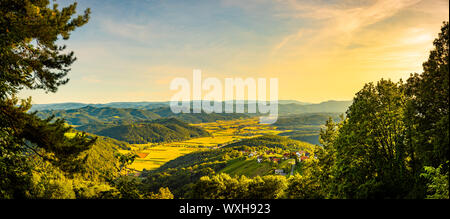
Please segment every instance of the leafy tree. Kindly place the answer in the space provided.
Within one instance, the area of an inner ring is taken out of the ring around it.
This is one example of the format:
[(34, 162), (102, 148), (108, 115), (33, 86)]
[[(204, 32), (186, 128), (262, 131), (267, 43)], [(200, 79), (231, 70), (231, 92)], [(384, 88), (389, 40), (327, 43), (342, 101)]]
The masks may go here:
[(333, 145), (336, 149), (336, 167), (333, 172), (336, 179), (338, 196), (348, 198), (397, 198), (405, 196), (409, 192), (410, 179), (407, 159), (408, 155), (403, 144), (403, 135), (405, 128), (403, 121), (405, 98), (402, 82), (394, 83), (389, 80), (381, 80), (375, 85), (371, 83), (365, 85), (363, 89), (357, 93), (352, 104), (347, 111), (347, 119), (343, 123)]
[[(381, 80), (375, 85), (371, 83), (365, 85), (363, 89), (357, 93), (352, 104), (346, 114), (347, 118), (336, 127), (328, 120), (325, 130), (321, 130), (321, 142), (324, 146), (324, 151), (318, 153), (320, 161), (316, 177), (322, 177), (319, 181), (329, 183), (331, 187), (323, 187), (330, 191), (329, 197), (348, 198), (408, 198), (441, 197), (448, 198), (448, 185), (446, 192), (444, 180), (448, 180), (448, 157), (449, 131), (448, 110), (449, 106), (448, 81), (449, 74), (448, 69), (448, 22), (444, 22), (441, 32), (434, 42), (435, 48), (431, 51), (428, 61), (423, 64), (424, 70), (423, 74), (414, 74), (405, 82), (394, 83), (389, 80)], [(328, 173), (332, 173), (330, 179), (324, 178)]]
[(89, 9), (82, 15), (72, 18), (76, 9), (76, 2), (60, 10), (56, 4), (49, 8), (49, 0), (26, 0), (22, 1), (8, 0), (0, 0), (0, 7), (0, 144), (0, 187), (0, 198), (24, 198), (29, 194), (26, 190), (31, 187), (30, 166), (27, 162), (27, 154), (31, 153), (36, 154), (57, 166), (61, 169), (70, 173), (78, 170), (82, 161), (77, 155), (91, 146), (95, 139), (89, 139), (82, 134), (69, 139), (64, 135), (70, 128), (66, 127), (62, 119), (51, 122), (53, 118), (43, 120), (32, 114), (26, 114), (30, 107), (31, 99), (23, 100), (18, 105), (17, 93), (24, 88), (33, 89), (41, 89), (47, 92), (56, 92), (58, 86), (68, 83), (66, 76), (70, 69), (70, 65), (75, 61), (73, 52), (65, 53), (65, 46), (60, 46), (55, 43), (60, 38), (67, 40), (74, 29), (85, 24), (89, 18)]
[(133, 163), (138, 156), (134, 153), (122, 154), (118, 152), (115, 155), (116, 158), (118, 159), (119, 165), (118, 169), (119, 173), (122, 173), (123, 169), (126, 168)]
[(162, 187), (159, 189), (159, 193), (155, 194), (152, 193), (150, 196), (150, 199), (173, 199), (174, 197), (172, 193), (170, 192), (169, 188), (165, 187)]
[(113, 198), (130, 199), (142, 199), (143, 195), (141, 191), (142, 189), (142, 183), (137, 177), (125, 175), (117, 178), (112, 182), (113, 186), (118, 190), (120, 194), (113, 196)]
[(319, 177), (312, 176), (308, 174), (304, 175), (296, 174), (288, 179), (288, 184), (287, 188), (285, 192), (285, 197), (291, 199), (319, 199), (327, 197), (325, 192), (327, 190), (320, 185), (325, 184), (318, 181)]
[(224, 173), (220, 173), (222, 174), (215, 175), (211, 177), (207, 176), (201, 177), (199, 181), (193, 186), (192, 198), (213, 199), (233, 199), (242, 198), (248, 191), (247, 187), (248, 180), (244, 175), (240, 178), (234, 178)]
[(429, 181), (427, 185), (427, 190), (428, 194), (426, 198), (433, 199), (449, 199), (449, 176), (447, 171), (444, 175), (442, 172), (442, 166), (444, 165), (441, 165), (437, 168), (436, 168), (429, 166), (424, 166), (425, 172), (420, 175), (425, 178)]
[(423, 65), (423, 74), (416, 73), (411, 75), (407, 82), (406, 94), (410, 97), (408, 104), (408, 109), (406, 114), (408, 123), (408, 144), (410, 144), (411, 149), (415, 151), (416, 155), (420, 162), (416, 164), (415, 168), (421, 170), (422, 165), (437, 167), (443, 163), (443, 171), (448, 171), (448, 166), (449, 146), (449, 24), (447, 20), (443, 25), (439, 34), (438, 38), (433, 41), (434, 48), (430, 53), (428, 60)]
[(223, 173), (209, 177), (209, 176), (200, 177), (202, 178), (192, 186), (191, 198), (200, 199), (274, 199), (283, 197), (284, 191), (287, 187), (287, 182), (286, 177), (269, 175), (261, 177), (260, 176), (250, 179), (244, 176), (236, 177), (232, 177), (224, 173)]

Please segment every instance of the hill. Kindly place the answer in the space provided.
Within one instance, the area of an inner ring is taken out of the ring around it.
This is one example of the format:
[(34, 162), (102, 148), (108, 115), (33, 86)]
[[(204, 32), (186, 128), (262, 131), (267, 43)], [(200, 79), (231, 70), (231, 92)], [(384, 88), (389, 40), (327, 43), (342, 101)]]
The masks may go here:
[(142, 176), (145, 189), (149, 191), (156, 191), (162, 186), (167, 186), (173, 193), (176, 197), (181, 197), (188, 198), (192, 184), (196, 182), (203, 176), (208, 176), (223, 172), (233, 175), (244, 175), (250, 177), (269, 175), (273, 175), (275, 169), (284, 168), (291, 168), (287, 164), (288, 160), (284, 160), (279, 162), (272, 162), (267, 158), (262, 162), (257, 162), (256, 157), (248, 155), (246, 151), (253, 151), (265, 156), (266, 152), (272, 152), (266, 156), (275, 157), (282, 157), (283, 153), (300, 149), (311, 152), (314, 152), (314, 146), (307, 143), (294, 140), (284, 137), (268, 135), (240, 141), (221, 148), (194, 152), (184, 155), (166, 163), (157, 169), (149, 171), (143, 171), (141, 175)]
[(348, 107), (351, 105), (352, 101), (335, 101), (331, 100), (329, 101), (324, 102), (317, 104), (311, 104), (303, 105), (294, 103), (284, 104), (280, 104), (279, 107), (279, 114), (282, 115), (288, 115), (306, 113), (321, 113), (328, 112), (326, 113), (333, 112), (342, 113), (347, 111)]
[(40, 118), (47, 118), (52, 115), (58, 118), (63, 118), (71, 125), (79, 126), (88, 125), (101, 125), (112, 122), (122, 124), (127, 124), (138, 121), (143, 121), (152, 120), (165, 117), (171, 117), (176, 118), (187, 123), (197, 123), (214, 122), (218, 120), (230, 120), (250, 117), (246, 114), (228, 113), (219, 114), (215, 113), (182, 113), (176, 114), (171, 111), (170, 107), (157, 107), (153, 109), (118, 108), (110, 107), (101, 107), (85, 106), (77, 109), (57, 110), (48, 110), (38, 111), (37, 114)]
[(151, 120), (161, 118), (159, 115), (150, 111), (146, 110), (120, 108), (116, 108), (108, 107), (98, 108), (90, 106), (86, 106), (78, 109), (60, 110), (49, 110), (41, 111), (37, 112), (37, 115), (42, 118), (47, 118), (52, 115), (59, 118), (63, 118), (71, 125), (75, 125), (100, 124), (112, 122), (125, 122), (145, 120)]
[(169, 106), (169, 102), (114, 102), (102, 104), (94, 104), (82, 103), (72, 102), (69, 102), (65, 103), (42, 104), (33, 104), (33, 105), (30, 111), (34, 111), (55, 110), (62, 110), (77, 109), (82, 108), (88, 106), (99, 108), (109, 107), (114, 108), (121, 108), (144, 109), (152, 109), (161, 107), (165, 107)]
[(320, 130), (328, 119), (331, 117), (335, 122), (340, 122), (340, 113), (305, 113), (303, 114), (298, 114), (286, 116), (279, 117), (276, 123), (271, 124), (281, 130), (289, 130), (288, 132), (284, 132), (279, 135), (282, 136), (288, 136), (289, 138), (306, 142), (313, 144), (320, 145), (319, 138), (319, 134)]
[[(98, 108), (103, 108), (107, 107), (114, 108), (121, 108), (134, 109), (149, 110), (151, 111), (156, 110), (161, 111), (161, 108), (166, 110), (169, 109), (169, 102), (111, 102), (113, 103), (99, 104), (71, 103), (43, 104), (33, 104), (31, 111), (59, 110), (77, 109), (88, 106)], [(335, 112), (344, 113), (353, 101), (336, 101), (332, 100), (323, 102), (317, 104), (302, 102), (294, 100), (278, 100), (279, 108), (279, 114), (282, 115), (298, 114), (303, 113)], [(250, 101), (245, 101), (246, 104)], [(192, 106), (192, 101), (190, 102), (191, 106)], [(163, 115), (159, 115), (163, 117)]]
[(138, 123), (135, 123), (123, 125), (108, 124), (98, 131), (93, 133), (99, 135), (106, 136), (130, 143), (135, 144), (142, 144), (152, 142), (168, 142), (185, 140), (191, 138), (209, 136), (209, 133), (201, 128), (192, 126), (174, 118), (170, 118), (166, 119), (160, 119)]
[(340, 117), (340, 113), (303, 113), (305, 114), (301, 114), (286, 116), (279, 117), (276, 122), (272, 125), (282, 129), (299, 129), (305, 126), (311, 126), (324, 125), (327, 120), (331, 117), (334, 121), (338, 121), (340, 120), (339, 115)]
[(305, 142), (290, 139), (286, 137), (274, 135), (265, 135), (259, 137), (247, 139), (227, 145), (227, 146), (224, 147), (239, 147), (241, 148), (245, 146), (250, 147), (262, 147), (275, 148), (279, 148), (283, 150), (303, 150), (306, 148), (311, 147), (311, 145)]
[(153, 109), (152, 111), (162, 117), (173, 117), (188, 123), (203, 123), (214, 122), (220, 120), (230, 120), (247, 118), (251, 117), (249, 115), (237, 113), (206, 113), (202, 111), (202, 113), (180, 113), (176, 114), (171, 111), (170, 107), (162, 107), (157, 109)]

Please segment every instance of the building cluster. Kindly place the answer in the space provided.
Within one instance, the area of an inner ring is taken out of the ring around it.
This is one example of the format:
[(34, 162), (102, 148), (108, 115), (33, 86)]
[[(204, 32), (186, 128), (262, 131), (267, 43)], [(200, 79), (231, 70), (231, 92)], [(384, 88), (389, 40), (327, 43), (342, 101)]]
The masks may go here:
[[(281, 160), (294, 159), (299, 162), (302, 162), (308, 159), (310, 159), (311, 154), (308, 152), (303, 151), (291, 152), (284, 153), (282, 157), (277, 156), (273, 156), (277, 154), (277, 153), (269, 150), (262, 153), (257, 152), (259, 151), (254, 151), (245, 150), (241, 151), (240, 152), (244, 154), (250, 158), (257, 156), (256, 157), (257, 162), (260, 163), (266, 160), (273, 162), (279, 163)], [(265, 159), (264, 154), (267, 158)], [(266, 156), (269, 155), (268, 157)]]

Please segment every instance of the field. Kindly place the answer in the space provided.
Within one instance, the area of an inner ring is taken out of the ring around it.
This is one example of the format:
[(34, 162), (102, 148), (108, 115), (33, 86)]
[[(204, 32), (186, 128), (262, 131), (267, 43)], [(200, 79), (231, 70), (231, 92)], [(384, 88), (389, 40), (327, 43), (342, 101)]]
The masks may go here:
[[(195, 151), (202, 150), (201, 148), (191, 147), (166, 146), (165, 146), (157, 146), (142, 150), (134, 151), (138, 156), (132, 165), (129, 167), (138, 171), (142, 171), (144, 169), (149, 170), (157, 168), (163, 164), (178, 157)], [(131, 152), (127, 150), (122, 150), (119, 152), (126, 153)]]
[(127, 150), (121, 150), (120, 153), (128, 153), (132, 152), (137, 154), (138, 156), (130, 168), (140, 171), (144, 169), (149, 170), (155, 169), (167, 162), (180, 156), (200, 150), (205, 150), (224, 146), (231, 143), (247, 138), (257, 137), (266, 134), (278, 134), (282, 132), (272, 126), (259, 124), (258, 118), (252, 118), (246, 119), (224, 121), (220, 121), (209, 123), (191, 124), (195, 126), (201, 127), (213, 135), (206, 137), (196, 138), (178, 142), (163, 143), (133, 144), (131, 151)]
[(289, 174), (291, 170), (292, 164), (296, 162), (292, 159), (283, 160), (278, 164), (271, 162), (264, 162), (258, 163), (254, 157), (249, 159), (236, 159), (229, 162), (225, 168), (220, 171), (221, 173), (225, 173), (236, 176), (244, 175), (248, 177), (262, 176), (264, 175), (273, 174), (275, 169), (283, 169), (285, 173)]
[(261, 175), (266, 175), (270, 173), (272, 173), (276, 166), (267, 162), (259, 163), (257, 163), (256, 159), (235, 159), (237, 160), (230, 161), (226, 168), (222, 169), (220, 172), (225, 173), (236, 176), (244, 175), (248, 177), (254, 177), (258, 175), (263, 176)]

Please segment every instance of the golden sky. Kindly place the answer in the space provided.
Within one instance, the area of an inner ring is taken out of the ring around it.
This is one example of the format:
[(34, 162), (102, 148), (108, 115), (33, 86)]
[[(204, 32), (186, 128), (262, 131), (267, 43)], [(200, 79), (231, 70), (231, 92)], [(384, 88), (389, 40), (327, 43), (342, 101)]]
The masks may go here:
[(201, 69), (205, 77), (215, 77), (222, 79), (229, 77), (277, 77), (279, 81), (279, 99), (291, 99), (309, 102), (319, 102), (329, 100), (350, 100), (365, 83), (389, 78), (395, 81), (408, 76), (411, 72), (420, 72), (443, 22), (449, 19), (449, 0), (371, 0), (352, 1), (298, 0), (255, 0), (181, 1), (147, 1), (129, 0), (126, 5), (121, 1), (112, 1), (106, 6), (96, 1), (79, 0), (79, 11), (89, 6), (92, 10), (92, 18), (88, 25), (74, 32), (71, 39), (65, 42), (78, 58), (69, 75), (71, 81), (54, 94), (32, 91), (22, 91), (22, 97), (33, 95), (33, 103), (75, 102), (100, 103), (119, 101), (168, 101), (174, 92), (169, 90), (170, 81), (176, 77), (185, 77), (191, 80), (193, 69)]

